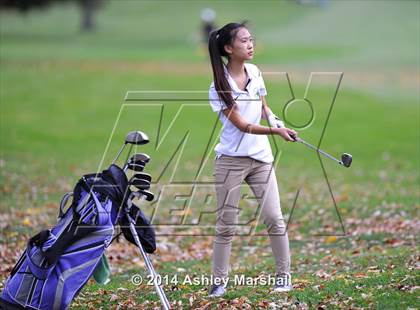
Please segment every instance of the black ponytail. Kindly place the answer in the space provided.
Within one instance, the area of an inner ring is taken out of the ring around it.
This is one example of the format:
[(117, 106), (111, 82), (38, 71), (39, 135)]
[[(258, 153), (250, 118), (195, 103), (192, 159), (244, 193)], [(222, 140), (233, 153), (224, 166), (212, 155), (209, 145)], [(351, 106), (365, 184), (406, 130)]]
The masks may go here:
[(237, 33), (240, 28), (245, 27), (246, 21), (240, 23), (231, 23), (227, 24), (221, 28), (210, 33), (209, 40), (209, 53), (213, 72), (214, 82), (215, 88), (218, 93), (220, 98), (224, 101), (227, 107), (231, 108), (235, 103), (235, 102), (232, 96), (232, 90), (230, 85), (225, 75), (224, 66), (225, 65), (223, 61), (222, 56), (228, 58), (229, 56), (224, 47), (225, 45), (232, 44), (235, 38)]

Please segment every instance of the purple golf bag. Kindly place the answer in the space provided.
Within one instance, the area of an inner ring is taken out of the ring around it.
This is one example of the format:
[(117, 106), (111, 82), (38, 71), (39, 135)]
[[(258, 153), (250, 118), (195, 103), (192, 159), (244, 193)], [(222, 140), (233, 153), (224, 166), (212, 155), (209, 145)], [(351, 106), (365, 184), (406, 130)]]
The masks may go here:
[[(26, 248), (15, 266), (6, 282), (0, 298), (0, 309), (66, 309), (78, 293), (88, 281), (112, 240), (114, 228), (125, 216), (127, 197), (130, 193), (127, 177), (124, 171), (116, 165), (112, 165), (101, 173), (84, 175), (75, 186), (73, 193), (73, 202), (68, 209), (64, 210), (66, 203), (72, 194), (66, 194), (61, 202), (58, 223), (51, 229), (42, 231), (30, 239)], [(139, 208), (138, 217), (134, 223), (142, 227), (141, 234), (137, 234), (146, 253), (153, 253), (156, 249), (154, 230)]]

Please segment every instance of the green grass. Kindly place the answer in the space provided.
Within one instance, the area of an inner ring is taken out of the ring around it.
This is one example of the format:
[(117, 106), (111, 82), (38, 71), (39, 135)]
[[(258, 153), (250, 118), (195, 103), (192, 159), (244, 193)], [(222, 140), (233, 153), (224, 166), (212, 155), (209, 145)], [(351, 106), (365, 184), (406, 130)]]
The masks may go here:
[[(244, 303), (263, 308), (273, 303), (286, 307), (369, 308), (415, 308), (418, 276), (415, 266), (419, 251), (417, 243), (418, 225), (420, 140), (418, 94), (418, 1), (334, 1), (328, 9), (297, 5), (292, 1), (252, 1), (178, 2), (128, 1), (109, 1), (97, 14), (98, 29), (92, 34), (79, 33), (77, 6), (57, 4), (46, 11), (33, 12), (25, 16), (0, 12), (0, 219), (1, 281), (5, 278), (29, 236), (54, 224), (57, 204), (64, 192), (69, 191), (82, 174), (104, 168), (114, 157), (127, 131), (137, 129), (147, 132), (152, 142), (140, 149), (153, 157), (147, 171), (159, 182), (151, 187), (155, 193), (170, 182), (170, 172), (174, 172), (174, 181), (185, 182), (183, 187), (167, 188), (169, 194), (160, 200), (157, 223), (180, 221), (170, 210), (183, 207), (183, 201), (173, 201), (169, 193), (178, 191), (188, 195), (202, 159), (204, 167), (197, 181), (211, 181), (213, 169), (213, 144), (218, 138), (211, 133), (218, 116), (209, 107), (206, 93), (212, 79), (207, 53), (199, 38), (199, 14), (202, 7), (216, 8), (218, 25), (234, 20), (250, 19), (256, 46), (255, 64), (262, 68), (268, 92), (267, 102), (275, 113), (283, 117), (282, 110), (291, 97), (286, 75), (268, 73), (288, 71), (296, 99), (302, 99), (306, 93), (314, 108), (315, 118), (310, 127), (298, 130), (303, 138), (316, 145), (322, 133), (338, 79), (337, 75), (314, 75), (310, 87), (306, 90), (310, 72), (345, 72), (321, 146), (336, 156), (345, 151), (354, 155), (353, 167), (345, 169), (326, 159), (322, 158), (347, 234), (332, 240), (322, 234), (343, 234), (318, 158), (302, 145), (288, 144), (277, 138), (269, 137), (273, 153), (280, 155), (276, 169), (283, 213), (289, 222), (295, 290), (287, 295), (270, 294), (270, 286), (231, 286), (224, 299), (208, 300), (205, 285), (165, 285), (170, 300), (182, 302), (183, 307), (240, 307)], [(146, 276), (144, 267), (135, 260), (139, 254), (128, 244), (126, 258), (112, 260), (113, 278), (106, 287), (89, 282), (73, 305), (73, 309), (142, 306), (149, 309), (160, 304), (152, 286), (130, 284), (131, 276), (137, 273)], [(158, 236), (158, 251), (153, 260), (161, 275), (176, 276), (211, 274), (211, 238), (196, 236), (205, 229), (195, 226), (178, 230), (191, 236)], [(273, 273), (274, 262), (266, 235), (235, 237), (232, 254), (232, 273), (253, 276)], [(124, 102), (125, 92), (134, 90), (202, 90), (204, 100), (196, 103)], [(215, 194), (211, 186), (196, 190), (186, 222), (192, 224), (202, 211), (215, 210)], [(289, 109), (287, 120), (294, 124), (303, 124), (309, 119), (308, 107), (299, 102)], [(255, 206), (250, 189), (244, 186), (243, 193), (250, 194), (238, 205), (244, 209), (240, 219), (245, 222), (254, 215)], [(112, 258), (122, 249), (117, 245), (108, 252)], [(292, 205), (298, 188), (300, 195), (292, 215)], [(150, 204), (144, 211), (150, 215), (157, 204)], [(259, 223), (255, 232), (264, 234), (265, 226)], [(176, 150), (187, 136), (182, 154)], [(209, 214), (204, 220), (210, 226), (214, 218)], [(209, 192), (214, 198), (206, 204), (205, 197)], [(328, 274), (327, 279), (316, 274), (321, 270)], [(174, 166), (178, 155), (182, 164)]]

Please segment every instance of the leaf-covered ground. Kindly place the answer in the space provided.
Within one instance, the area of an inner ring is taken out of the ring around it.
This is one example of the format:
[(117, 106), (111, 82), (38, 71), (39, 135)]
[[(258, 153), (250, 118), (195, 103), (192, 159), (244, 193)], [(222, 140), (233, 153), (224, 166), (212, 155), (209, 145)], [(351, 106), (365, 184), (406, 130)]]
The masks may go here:
[[(344, 198), (349, 203), (340, 205), (346, 233), (341, 236), (312, 236), (311, 232), (327, 230), (331, 223), (321, 221), (319, 229), (308, 229), (314, 226), (310, 217), (303, 217), (288, 226), (291, 240), (293, 291), (287, 294), (273, 293), (271, 283), (265, 284), (260, 280), (272, 277), (274, 263), (267, 236), (238, 236), (234, 237), (228, 293), (224, 297), (214, 299), (207, 297), (208, 289), (206, 282), (193, 282), (210, 278), (212, 236), (200, 236), (201, 229), (189, 230), (189, 236), (178, 236), (158, 235), (158, 251), (151, 256), (154, 266), (162, 278), (166, 294), (175, 308), (220, 309), (231, 308), (238, 309), (265, 308), (269, 309), (286, 308), (304, 309), (313, 308), (415, 308), (418, 304), (420, 260), (418, 241), (420, 222), (416, 216), (418, 205), (391, 201), (387, 198), (374, 208), (365, 211), (364, 216), (360, 216), (360, 210), (350, 207), (365, 194), (370, 201), (375, 201), (377, 188), (372, 187), (371, 194), (366, 195), (366, 187), (359, 194), (355, 185), (352, 192), (357, 198)], [(106, 285), (98, 285), (91, 279), (72, 304), (71, 309), (151, 309), (160, 305), (158, 297), (150, 284), (142, 258), (135, 247), (121, 238), (108, 249), (107, 254), (112, 271), (112, 281)], [(54, 223), (57, 209), (55, 204), (51, 203), (39, 208), (13, 209), (0, 215), (1, 240), (0, 247), (0, 279), (4, 280), (16, 261), (30, 236), (38, 230)], [(242, 276), (256, 281), (252, 283), (239, 283), (234, 280)], [(158, 232), (167, 234), (177, 232), (168, 228), (158, 227)], [(143, 278), (142, 284), (134, 284), (132, 278), (139, 275)], [(416, 187), (407, 187), (408, 194), (416, 196)]]

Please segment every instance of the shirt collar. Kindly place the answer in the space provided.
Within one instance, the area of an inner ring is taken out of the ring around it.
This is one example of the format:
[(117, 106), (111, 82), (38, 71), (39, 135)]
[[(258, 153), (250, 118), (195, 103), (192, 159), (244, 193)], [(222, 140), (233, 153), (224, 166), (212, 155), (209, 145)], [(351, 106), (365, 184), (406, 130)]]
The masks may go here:
[(244, 65), (247, 73), (248, 78), (247, 81), (245, 88), (247, 90), (241, 90), (237, 85), (234, 79), (233, 79), (228, 71), (226, 64), (223, 64), (224, 71), (226, 76), (233, 91), (238, 92), (247, 93), (248, 90), (249, 92), (249, 87), (253, 78), (251, 71), (247, 66), (246, 62)]

